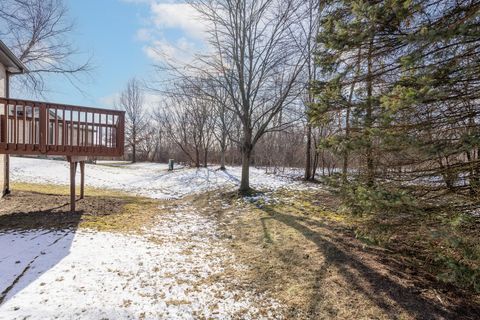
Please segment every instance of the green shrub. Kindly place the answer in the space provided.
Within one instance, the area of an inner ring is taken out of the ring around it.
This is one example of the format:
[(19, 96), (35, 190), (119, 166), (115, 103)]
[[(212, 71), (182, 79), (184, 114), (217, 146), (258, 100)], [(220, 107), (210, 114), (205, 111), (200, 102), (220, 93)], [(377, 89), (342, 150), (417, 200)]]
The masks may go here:
[(342, 182), (340, 175), (335, 175), (325, 179), (326, 184), (333, 188), (341, 197), (345, 206), (354, 214), (367, 214), (376, 213), (382, 211), (391, 211), (395, 210), (410, 211), (415, 209), (415, 199), (404, 190), (397, 189), (379, 185), (372, 187), (368, 187), (366, 184), (359, 180), (351, 180), (347, 182)]
[(480, 293), (480, 269), (476, 268), (472, 268), (466, 264), (451, 257), (447, 257), (443, 255), (439, 254), (435, 259), (435, 263), (441, 267), (444, 271), (437, 276), (441, 281), (453, 284), (460, 287), (465, 288), (472, 288), (478, 293)]

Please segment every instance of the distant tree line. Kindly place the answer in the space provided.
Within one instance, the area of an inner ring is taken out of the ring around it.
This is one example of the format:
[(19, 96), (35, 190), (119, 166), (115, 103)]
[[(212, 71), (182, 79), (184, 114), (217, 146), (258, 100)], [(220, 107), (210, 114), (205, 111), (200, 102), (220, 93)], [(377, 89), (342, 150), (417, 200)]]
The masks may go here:
[[(249, 190), (249, 165), (264, 166), (273, 171), (281, 171), (288, 167), (303, 168), (305, 180), (323, 179), (339, 188), (350, 203), (366, 202), (371, 204), (394, 203), (401, 205), (416, 199), (437, 199), (449, 193), (478, 200), (480, 185), (479, 79), (480, 75), (480, 0), (397, 0), (393, 1), (273, 0), (189, 0), (207, 27), (208, 50), (188, 63), (169, 59), (155, 68), (164, 81), (146, 86), (136, 79), (129, 82), (116, 105), (127, 113), (127, 157), (134, 161), (165, 161), (170, 158), (197, 167), (213, 164), (222, 169), (227, 165), (242, 165), (241, 191)], [(74, 57), (79, 53), (69, 39), (73, 27), (63, 0), (5, 0), (0, 3), (0, 36), (28, 68), (30, 73), (23, 77), (15, 77), (14, 89), (42, 96), (49, 90), (46, 80), (49, 75), (60, 75), (77, 87), (80, 76), (91, 69), (90, 63)], [(152, 110), (145, 107), (144, 89), (152, 90), (162, 97), (161, 104)]]
[(162, 98), (162, 104), (148, 115), (137, 148), (137, 155), (141, 160), (164, 161), (171, 157), (198, 167), (217, 163), (222, 170), (226, 164), (243, 165), (241, 190), (249, 190), (248, 167), (252, 165), (270, 167), (274, 172), (289, 167), (302, 167), (306, 181), (329, 175), (328, 183), (339, 187), (351, 204), (366, 202), (373, 206), (386, 203), (402, 205), (419, 197), (436, 198), (448, 192), (478, 198), (480, 183), (479, 83), (480, 67), (479, 53), (480, 35), (479, 1), (345, 1), (199, 0), (191, 2), (209, 26), (209, 53), (197, 56), (194, 62), (180, 64), (169, 61), (157, 66), (157, 72), (171, 75), (171, 81), (153, 88)]

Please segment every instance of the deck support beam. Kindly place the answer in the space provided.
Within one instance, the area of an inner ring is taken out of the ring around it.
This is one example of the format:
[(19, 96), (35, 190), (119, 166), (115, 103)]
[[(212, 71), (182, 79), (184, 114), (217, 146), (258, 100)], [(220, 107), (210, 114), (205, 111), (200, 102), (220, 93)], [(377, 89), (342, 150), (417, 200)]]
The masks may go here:
[(80, 164), (80, 199), (84, 198), (85, 171), (85, 161), (89, 158), (81, 156), (68, 156), (67, 160), (70, 164), (70, 211), (75, 213), (76, 207), (76, 173), (78, 164)]
[(75, 184), (76, 171), (77, 163), (71, 161), (70, 164), (70, 210), (71, 212), (75, 212), (75, 208), (76, 202), (75, 204), (76, 198)]
[(7, 154), (5, 156), (5, 167), (6, 165), (5, 172), (5, 194), (10, 194), (10, 156), (11, 155)]
[(81, 179), (80, 190), (80, 199), (84, 199), (84, 190), (85, 172), (85, 161), (81, 161), (80, 164)]

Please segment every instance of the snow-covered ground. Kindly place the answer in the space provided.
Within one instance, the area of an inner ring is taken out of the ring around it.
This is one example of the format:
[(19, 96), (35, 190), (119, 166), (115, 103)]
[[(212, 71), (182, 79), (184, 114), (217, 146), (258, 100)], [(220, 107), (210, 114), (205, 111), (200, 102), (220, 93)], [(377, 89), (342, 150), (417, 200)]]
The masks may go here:
[[(39, 229), (24, 231), (0, 230), (0, 319), (195, 319), (199, 318), (234, 319), (282, 318), (282, 307), (266, 294), (260, 294), (250, 287), (236, 286), (237, 280), (226, 271), (233, 267), (239, 273), (246, 267), (237, 263), (228, 243), (221, 236), (215, 221), (200, 213), (188, 205), (178, 207), (160, 208), (157, 222), (145, 228), (144, 235), (134, 235), (93, 231), (84, 229), (72, 230), (51, 230)], [(145, 164), (102, 163), (102, 165), (86, 165), (86, 184), (93, 187), (119, 189), (124, 191), (162, 199), (178, 198), (191, 193), (220, 188), (228, 188), (238, 185), (241, 168), (230, 168), (225, 172), (215, 170), (182, 168), (169, 173), (165, 164)], [(69, 171), (67, 162), (61, 161), (20, 158), (11, 158), (11, 176), (14, 181), (61, 184), (68, 184)], [(251, 180), (252, 187), (272, 190), (280, 187), (301, 188), (306, 187), (291, 177), (281, 177), (265, 174), (263, 170), (252, 169)]]
[[(218, 167), (200, 168), (179, 168), (170, 173), (167, 169), (167, 164), (149, 163), (126, 164), (117, 162), (102, 162), (97, 165), (87, 164), (85, 173), (87, 186), (102, 188), (116, 189), (158, 199), (165, 199), (178, 198), (190, 194), (214, 189), (238, 186), (240, 181), (241, 167), (228, 167), (226, 171), (216, 170)], [(65, 161), (11, 157), (11, 181), (55, 184), (62, 184), (67, 185), (69, 181), (69, 164)], [(293, 179), (293, 175), (283, 176), (268, 174), (262, 169), (257, 169), (252, 167), (250, 173), (250, 180), (252, 188), (273, 190), (281, 187), (294, 188), (302, 188), (307, 187), (301, 182)]]
[(21, 233), (17, 232), (0, 233), (0, 293), (15, 282), (0, 306), (0, 319), (167, 319), (215, 318), (220, 319), (242, 318), (253, 319), (278, 317), (279, 309), (276, 302), (252, 291), (231, 288), (235, 285), (235, 279), (221, 279), (225, 266), (235, 265), (233, 255), (219, 243), (214, 222), (197, 214), (189, 207), (178, 208), (175, 215), (162, 220), (151, 229), (147, 237), (88, 231), (61, 231), (33, 230)]

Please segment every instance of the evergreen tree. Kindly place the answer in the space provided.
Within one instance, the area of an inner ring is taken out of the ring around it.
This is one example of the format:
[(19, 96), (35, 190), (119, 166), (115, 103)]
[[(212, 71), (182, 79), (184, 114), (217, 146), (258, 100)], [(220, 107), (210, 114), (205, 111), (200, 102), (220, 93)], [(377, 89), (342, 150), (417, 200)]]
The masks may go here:
[(320, 49), (316, 57), (321, 70), (321, 77), (314, 87), (317, 102), (311, 107), (310, 114), (315, 123), (324, 125), (325, 121), (340, 123), (342, 128), (334, 137), (320, 142), (320, 147), (330, 149), (343, 159), (343, 183), (350, 186), (357, 182), (354, 193), (358, 201), (359, 191), (365, 191), (372, 201), (398, 203), (400, 197), (391, 195), (392, 190), (401, 195), (408, 191), (412, 196), (437, 195), (439, 191), (460, 192), (467, 190), (470, 195), (478, 195), (479, 177), (479, 118), (478, 93), (480, 62), (478, 58), (480, 41), (479, 14), (479, 1), (436, 1), (393, 0), (389, 1), (327, 1), (318, 39)]
[[(400, 43), (394, 34), (412, 17), (408, 10), (410, 1), (384, 1), (380, 2), (350, 1), (329, 1), (330, 8), (321, 22), (322, 26), (318, 39), (321, 49), (316, 56), (322, 71), (323, 79), (317, 82), (314, 90), (318, 100), (311, 110), (312, 117), (317, 121), (321, 121), (329, 113), (336, 114), (345, 129), (332, 141), (324, 141), (323, 146), (335, 149), (348, 160), (348, 153), (352, 152), (358, 157), (363, 181), (373, 188), (377, 174), (378, 160), (374, 158), (378, 148), (378, 126), (385, 110), (381, 107), (381, 97), (392, 89), (395, 73), (390, 71), (391, 66), (398, 64), (397, 58)], [(346, 167), (342, 173), (346, 174)]]

